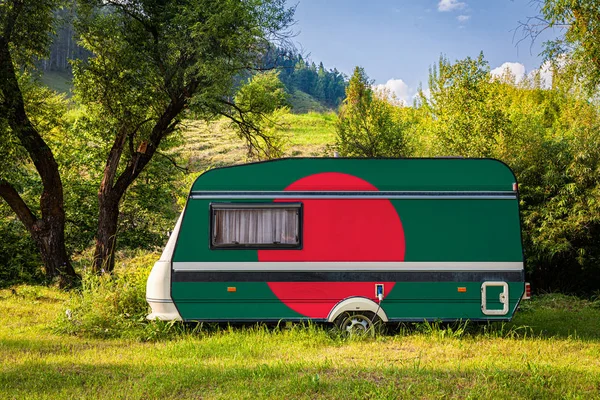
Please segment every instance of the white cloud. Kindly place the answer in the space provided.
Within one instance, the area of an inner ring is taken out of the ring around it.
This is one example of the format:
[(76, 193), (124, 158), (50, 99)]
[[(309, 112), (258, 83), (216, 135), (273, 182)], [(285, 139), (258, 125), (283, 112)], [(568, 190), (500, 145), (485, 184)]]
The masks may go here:
[(410, 94), (410, 90), (407, 84), (401, 79), (390, 79), (384, 84), (375, 85), (374, 88), (379, 91), (388, 91), (395, 96), (396, 100), (400, 102), (404, 105), (410, 105), (409, 101), (413, 102), (412, 101), (412, 97)]
[(459, 0), (440, 0), (437, 7), (438, 7), (438, 11), (443, 12), (448, 12), (456, 10), (465, 8), (467, 3), (462, 2), (457, 1)]
[(457, 15), (457, 20), (462, 23), (466, 22), (467, 21), (472, 17), (468, 15), (459, 15), (458, 17)]
[(507, 70), (514, 78), (516, 83), (521, 81), (526, 77), (525, 71), (525, 67), (522, 63), (506, 62), (499, 67), (492, 69), (490, 72), (492, 76), (497, 78), (501, 78), (506, 75)]

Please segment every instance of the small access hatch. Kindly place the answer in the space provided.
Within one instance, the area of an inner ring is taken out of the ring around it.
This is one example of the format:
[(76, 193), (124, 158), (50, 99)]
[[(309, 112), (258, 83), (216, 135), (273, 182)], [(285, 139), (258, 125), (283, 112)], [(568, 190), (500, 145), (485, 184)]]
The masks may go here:
[(481, 288), (481, 309), (484, 315), (494, 315), (499, 316), (508, 314), (509, 308), (509, 288), (507, 282), (495, 281), (490, 281), (486, 282), (483, 282)]

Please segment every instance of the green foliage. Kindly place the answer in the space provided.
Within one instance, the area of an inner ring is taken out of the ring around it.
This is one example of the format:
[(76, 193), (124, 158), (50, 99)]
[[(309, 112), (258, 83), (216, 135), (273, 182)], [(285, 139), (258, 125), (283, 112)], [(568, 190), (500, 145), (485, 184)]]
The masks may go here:
[[(75, 66), (78, 107), (40, 87), (28, 71), (32, 60), (45, 54), (55, 15), (50, 11), (60, 3), (49, 1), (26, 3), (27, 18), (18, 20), (10, 43), (19, 66), (19, 83), (31, 122), (49, 144), (59, 164), (65, 188), (66, 231), (69, 251), (82, 252), (92, 244), (98, 207), (98, 187), (116, 134), (125, 132), (123, 155), (116, 169), (116, 176), (135, 164), (139, 146), (152, 139), (155, 129), (164, 129), (156, 155), (120, 200), (119, 248), (154, 248), (163, 245), (165, 232), (171, 228), (191, 179), (174, 165), (180, 149), (194, 171), (244, 160), (244, 145), (221, 134), (234, 131), (220, 120), (197, 134), (201, 140), (192, 155), (183, 145), (183, 134), (177, 128), (184, 117), (212, 118), (223, 114), (238, 119), (249, 136), (242, 135), (253, 149), (265, 146), (265, 138), (275, 144), (262, 157), (280, 156), (279, 145), (289, 138), (297, 139), (285, 155), (323, 155), (334, 140), (342, 156), (441, 156), (496, 157), (510, 165), (519, 180), (525, 250), (529, 277), (537, 289), (589, 293), (600, 287), (600, 250), (596, 241), (600, 234), (600, 136), (600, 117), (595, 95), (598, 84), (598, 5), (596, 1), (545, 0), (541, 13), (551, 25), (566, 24), (565, 36), (553, 42), (547, 54), (557, 60), (552, 89), (542, 89), (539, 79), (529, 78), (518, 84), (509, 75), (493, 80), (483, 55), (453, 62), (442, 57), (430, 72), (430, 96), (421, 95), (413, 108), (395, 106), (387, 93), (375, 93), (364, 70), (355, 70), (337, 123), (333, 115), (295, 117), (280, 110), (285, 92), (275, 73), (257, 74), (234, 96), (232, 89), (243, 68), (261, 62), (280, 68), (279, 78), (287, 88), (299, 88), (321, 102), (334, 106), (343, 96), (344, 76), (272, 46), (264, 39), (291, 21), (291, 11), (285, 9), (283, 1), (232, 2), (204, 1), (163, 2), (161, 6), (145, 1), (119, 2), (83, 1), (78, 25), (85, 47), (95, 54)], [(4, 203), (0, 207), (0, 233), (7, 238), (2, 245), (0, 278), (4, 283), (18, 279), (39, 279), (39, 259)], [(1, 178), (9, 178), (35, 214), (43, 185), (2, 113), (0, 117), (0, 158), (14, 162), (0, 165)], [(18, 1), (0, 3), (0, 22), (6, 27)], [(163, 119), (174, 99), (183, 99), (181, 110)], [(330, 132), (336, 123), (337, 140)], [(582, 94), (579, 81), (589, 90)]]
[(255, 50), (263, 49), (267, 44), (266, 36), (276, 34), (290, 23), (294, 11), (286, 9), (282, 0), (257, 0), (239, 3), (205, 0), (201, 1), (165, 2), (161, 7), (144, 1), (115, 3), (102, 13), (93, 8), (101, 3), (94, 1), (81, 2), (89, 5), (80, 8), (80, 20), (78, 25), (85, 47), (95, 54), (85, 62), (78, 62), (75, 71), (75, 84), (85, 102), (101, 101), (104, 110), (121, 120), (127, 115), (139, 124), (147, 118), (153, 120), (159, 117), (173, 97), (182, 95), (194, 97), (188, 104), (201, 116), (216, 114), (223, 109), (222, 96), (230, 94), (234, 77), (257, 57)]
[[(98, 190), (109, 145), (102, 135), (102, 130), (107, 128), (97, 115), (83, 107), (71, 106), (70, 110), (65, 114), (63, 124), (65, 129), (55, 147), (61, 173), (65, 188), (65, 209), (67, 217), (66, 232), (67, 246), (71, 252), (80, 253), (92, 244), (97, 225), (98, 207)], [(175, 147), (182, 145), (182, 136), (178, 133), (174, 133), (164, 143), (164, 152), (158, 153), (156, 160), (145, 169), (122, 201), (118, 230), (119, 236), (118, 249), (144, 249), (151, 250), (164, 245), (166, 232), (171, 230), (181, 208), (177, 203), (178, 199), (184, 197), (188, 189), (182, 181), (186, 171), (175, 165), (173, 160), (181, 157)]]
[(498, 83), (490, 81), (489, 67), (482, 54), (476, 59), (467, 58), (453, 63), (442, 57), (430, 72), (429, 84), (431, 95), (430, 101), (425, 101), (425, 108), (430, 111), (436, 120), (433, 126), (436, 138), (432, 152), (437, 155), (445, 155), (479, 157), (488, 157), (492, 155), (495, 147), (507, 133), (507, 120), (499, 107), (495, 93), (494, 88)]
[(568, 86), (555, 85), (554, 89), (543, 89), (535, 77), (526, 79), (517, 85), (510, 76), (492, 80), (486, 60), (481, 55), (476, 60), (469, 58), (451, 63), (443, 57), (430, 73), (430, 98), (421, 95), (415, 111), (423, 115), (413, 115), (413, 139), (417, 154), (424, 156), (494, 157), (506, 162), (514, 171), (519, 182), (523, 229), (524, 248), (527, 261), (527, 273), (535, 288), (548, 291), (559, 290), (571, 293), (589, 293), (600, 285), (600, 251), (596, 239), (600, 227), (598, 203), (600, 160), (600, 113), (596, 105)]
[[(67, 104), (63, 96), (55, 93), (42, 85), (28, 71), (17, 72), (18, 81), (24, 103), (25, 110), (33, 126), (49, 144), (53, 145), (61, 140), (62, 131), (61, 130), (62, 116), (66, 111)], [(16, 187), (34, 212), (38, 211), (39, 206), (35, 205), (35, 200), (42, 192), (42, 184), (29, 155), (20, 142), (16, 134), (10, 127), (4, 115), (0, 115), (0, 159), (13, 161), (0, 163), (0, 177), (9, 181)]]
[(160, 154), (155, 161), (148, 166), (124, 197), (121, 207), (118, 231), (119, 235), (118, 249), (130, 249), (161, 250), (168, 238), (167, 233), (172, 230), (182, 208), (179, 201), (187, 197), (190, 185), (185, 182), (186, 171), (176, 167), (171, 161), (173, 157), (180, 159), (177, 149), (170, 149), (168, 156)]
[(297, 61), (293, 68), (288, 71), (292, 72), (283, 80), (288, 83), (288, 87), (302, 91), (314, 97), (330, 108), (335, 108), (339, 106), (343, 100), (346, 84), (346, 77), (335, 69), (327, 71), (321, 62), (317, 67), (314, 62), (306, 61), (300, 56), (297, 56)]
[(31, 67), (36, 58), (46, 56), (51, 39), (49, 34), (54, 28), (54, 10), (58, 8), (63, 4), (65, 0), (42, 0), (30, 1), (8, 0), (0, 2), (0, 31), (3, 39), (10, 45), (13, 61), (18, 65)]
[[(138, 181), (146, 176), (170, 176), (163, 170), (157, 174), (147, 170), (157, 154), (173, 160), (167, 153), (179, 131), (179, 126), (186, 112), (191, 111), (195, 117), (206, 120), (221, 116), (230, 118), (238, 127), (250, 150), (272, 157), (278, 154), (267, 132), (273, 118), (262, 118), (273, 111), (258, 109), (273, 106), (266, 103), (267, 95), (283, 94), (283, 90), (263, 91), (260, 103), (246, 94), (246, 107), (240, 107), (230, 101), (235, 80), (241, 72), (255, 65), (260, 54), (271, 45), (268, 41), (287, 36), (283, 30), (291, 23), (294, 9), (287, 8), (284, 0), (256, 0), (244, 2), (224, 2), (215, 0), (150, 2), (139, 0), (124, 2), (89, 1), (79, 1), (76, 25), (82, 44), (92, 55), (88, 59), (75, 62), (73, 68), (76, 100), (85, 105), (89, 125), (100, 139), (105, 161), (98, 191), (98, 223), (94, 269), (111, 271), (114, 264), (114, 253), (119, 236), (118, 223), (126, 228), (140, 226), (141, 210), (133, 208), (127, 214), (124, 200), (128, 198), (148, 199), (151, 192)], [(257, 78), (256, 85), (246, 90), (253, 96), (259, 93), (256, 88), (267, 83), (265, 78)], [(158, 243), (158, 237), (142, 237), (130, 241), (128, 245), (150, 241)], [(137, 184), (137, 193), (128, 193)], [(150, 220), (153, 210), (144, 216)]]
[(283, 106), (287, 105), (287, 96), (282, 83), (279, 78), (279, 72), (275, 71), (269, 71), (255, 74), (246, 84), (241, 87), (235, 97), (235, 104), (241, 108), (257, 114), (261, 113), (268, 114)]
[[(293, 49), (280, 48), (276, 46), (270, 46), (260, 61), (261, 68), (277, 68), (280, 72), (280, 78), (284, 84), (287, 91), (293, 95), (297, 91), (309, 95), (319, 103), (319, 106), (325, 109), (335, 109), (340, 105), (344, 98), (346, 83), (346, 77), (334, 68), (334, 69), (327, 70), (321, 62), (318, 66), (313, 62), (304, 58)], [(297, 107), (297, 102), (291, 102), (293, 112), (298, 113), (306, 112)], [(312, 107), (310, 111), (320, 111)]]
[[(0, 197), (0, 236), (4, 238), (0, 247), (0, 285), (5, 285), (15, 281), (30, 282), (42, 282), (44, 278), (39, 250), (24, 225), (18, 219), (5, 201)], [(17, 76), (27, 115), (32, 124), (49, 146), (56, 150), (64, 143), (63, 116), (68, 108), (64, 96), (55, 93), (42, 85), (26, 71), (19, 71)], [(40, 215), (40, 198), (43, 188), (43, 184), (29, 155), (5, 119), (0, 115), (0, 159), (11, 161), (0, 163), (0, 178), (5, 179), (11, 183), (34, 215)]]
[(0, 240), (0, 287), (5, 287), (17, 283), (42, 283), (44, 280), (44, 276), (41, 266), (41, 261), (34, 242), (28, 234), (22, 223), (16, 219), (7, 205), (0, 202), (0, 236), (3, 240)]
[(287, 95), (283, 85), (279, 78), (276, 70), (256, 74), (244, 85), (240, 88), (234, 99), (237, 115), (231, 124), (241, 138), (247, 143), (248, 157), (269, 158), (275, 158), (282, 155), (283, 138), (277, 134), (277, 128), (281, 125), (280, 120), (288, 111)]
[(379, 93), (374, 93), (371, 82), (362, 68), (356, 67), (346, 90), (346, 98), (340, 109), (338, 121), (336, 125), (337, 137), (335, 142), (341, 156), (376, 157), (406, 157), (409, 152), (405, 135), (405, 123), (398, 117), (401, 115), (398, 108), (385, 99), (385, 94)]
[(600, 0), (544, 0), (540, 11), (543, 23), (525, 26), (525, 30), (535, 38), (545, 27), (559, 27), (564, 31), (557, 38), (546, 43), (545, 56), (558, 64), (566, 65), (576, 79), (582, 81), (589, 94), (596, 95), (600, 85)]
[(520, 105), (518, 111), (516, 105), (508, 108), (514, 134), (513, 138), (502, 151), (494, 154), (513, 167), (520, 182), (525, 248), (531, 274), (539, 288), (547, 290), (560, 290), (570, 293), (589, 293), (600, 285), (599, 250), (595, 240), (599, 227), (597, 196), (600, 188), (598, 178), (600, 152), (598, 130), (600, 122), (600, 115), (596, 106), (572, 94), (534, 89), (521, 89), (518, 98), (508, 96), (507, 100)]
[(146, 279), (158, 254), (147, 253), (137, 257), (121, 259), (122, 267), (117, 269), (113, 274), (98, 275), (87, 271), (83, 274), (81, 288), (73, 292), (64, 312), (57, 321), (55, 328), (57, 332), (88, 337), (108, 338), (123, 337), (143, 338), (145, 334), (145, 325), (144, 318), (147, 313), (148, 307), (145, 298)]

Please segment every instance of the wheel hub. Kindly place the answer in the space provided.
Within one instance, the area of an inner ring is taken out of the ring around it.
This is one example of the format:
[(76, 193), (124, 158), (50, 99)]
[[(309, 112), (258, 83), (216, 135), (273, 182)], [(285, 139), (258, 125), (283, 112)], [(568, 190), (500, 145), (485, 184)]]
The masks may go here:
[(343, 324), (343, 329), (350, 334), (363, 333), (367, 332), (370, 328), (372, 324), (372, 321), (364, 315), (358, 315), (354, 315), (348, 316), (345, 320)]

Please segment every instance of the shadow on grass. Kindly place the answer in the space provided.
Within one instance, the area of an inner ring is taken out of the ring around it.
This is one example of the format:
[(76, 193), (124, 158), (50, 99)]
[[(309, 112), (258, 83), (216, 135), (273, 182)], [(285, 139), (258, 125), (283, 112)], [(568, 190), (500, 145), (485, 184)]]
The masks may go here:
[(39, 338), (36, 340), (10, 339), (0, 339), (0, 355), (7, 356), (7, 354), (12, 354), (20, 357), (24, 354), (28, 353), (35, 357), (44, 357), (48, 355), (59, 355), (63, 354), (70, 355), (80, 352), (92, 349), (100, 351), (105, 351), (111, 349), (123, 348), (123, 341), (106, 341), (96, 340), (89, 342), (84, 342), (77, 338), (71, 342), (68, 337), (58, 337), (54, 336), (45, 340)]
[(535, 337), (552, 338), (570, 338), (596, 342), (600, 341), (600, 301), (591, 301), (575, 297), (558, 294), (548, 294), (539, 296), (531, 301), (522, 302), (520, 309), (509, 326), (528, 326)]
[(481, 367), (457, 365), (451, 368), (439, 368), (431, 364), (424, 366), (414, 360), (383, 366), (346, 365), (335, 367), (330, 361), (304, 362), (271, 360), (263, 364), (227, 358), (223, 364), (210, 358), (196, 363), (185, 363), (173, 358), (158, 359), (150, 354), (145, 364), (131, 364), (126, 358), (117, 363), (50, 361), (26, 361), (21, 364), (4, 364), (0, 370), (0, 393), (11, 398), (83, 398), (225, 398), (314, 398), (318, 397), (337, 398), (412, 398), (419, 397), (434, 398), (446, 396), (459, 398), (468, 396), (486, 398), (494, 397), (507, 398), (517, 395), (526, 398), (559, 398), (568, 394), (581, 396), (596, 395), (600, 384), (598, 375), (582, 375), (579, 371), (529, 364), (519, 369), (501, 368), (502, 362)]

